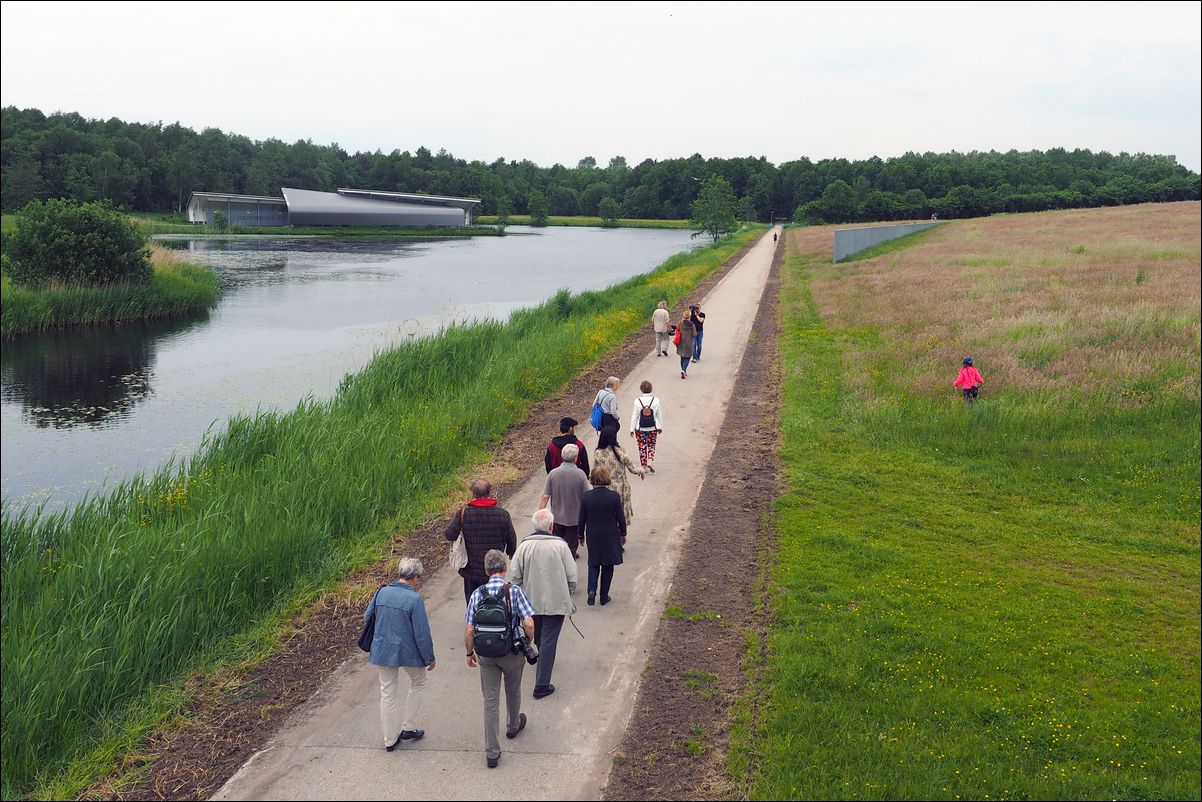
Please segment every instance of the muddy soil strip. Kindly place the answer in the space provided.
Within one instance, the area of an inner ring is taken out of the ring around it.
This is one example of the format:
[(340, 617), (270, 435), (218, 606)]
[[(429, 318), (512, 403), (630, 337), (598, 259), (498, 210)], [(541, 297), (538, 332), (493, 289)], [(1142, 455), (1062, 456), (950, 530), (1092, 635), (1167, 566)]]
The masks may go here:
[[(155, 733), (144, 747), (130, 757), (119, 774), (88, 790), (82, 797), (92, 799), (147, 800), (207, 798), (217, 791), (322, 684), (328, 675), (355, 653), (362, 613), (372, 589), (385, 582), (402, 550), (437, 571), (445, 570), (447, 545), (442, 536), (445, 520), (437, 518), (414, 532), (395, 534), (391, 550), (394, 559), (349, 578), (363, 590), (352, 602), (341, 596), (327, 595), (292, 623), (287, 642), (279, 652), (245, 676), (228, 677), (196, 687), (185, 724), (167, 733)], [(646, 354), (653, 337), (648, 323), (564, 390), (533, 407), (525, 421), (512, 427), (491, 454), (489, 474), (515, 475), (514, 481), (495, 485), (495, 494), (502, 502), (534, 471), (541, 469), (546, 442), (558, 432), (558, 419), (568, 413), (585, 422), (596, 392), (610, 375), (626, 375)], [(759, 240), (753, 240), (702, 282), (670, 312), (676, 320), (691, 301), (704, 297)], [(128, 785), (129, 775), (143, 772), (144, 777)]]
[(745, 629), (758, 625), (753, 606), (761, 552), (770, 542), (770, 510), (782, 487), (776, 452), (780, 387), (778, 354), (779, 310), (779, 273), (784, 251), (783, 240), (777, 247), (757, 318), (682, 549), (665, 613), (657, 630), (635, 708), (615, 757), (604, 798), (616, 800), (664, 799), (685, 800), (730, 799), (737, 793), (724, 772), (732, 705), (744, 689), (743, 661)]

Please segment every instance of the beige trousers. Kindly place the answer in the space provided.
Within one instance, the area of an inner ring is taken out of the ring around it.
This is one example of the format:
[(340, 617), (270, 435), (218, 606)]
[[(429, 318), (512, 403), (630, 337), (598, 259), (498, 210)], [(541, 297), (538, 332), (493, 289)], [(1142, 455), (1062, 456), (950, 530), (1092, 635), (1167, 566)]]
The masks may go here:
[[(380, 709), (382, 733), (385, 747), (394, 743), (402, 730), (409, 731), (417, 729), (416, 724), (423, 703), (427, 672), (426, 667), (402, 667), (396, 668), (377, 666), (380, 685)], [(408, 675), (409, 685), (405, 706), (403, 722), (399, 721), (400, 717), (399, 693), (400, 683), (399, 677), (402, 670)]]

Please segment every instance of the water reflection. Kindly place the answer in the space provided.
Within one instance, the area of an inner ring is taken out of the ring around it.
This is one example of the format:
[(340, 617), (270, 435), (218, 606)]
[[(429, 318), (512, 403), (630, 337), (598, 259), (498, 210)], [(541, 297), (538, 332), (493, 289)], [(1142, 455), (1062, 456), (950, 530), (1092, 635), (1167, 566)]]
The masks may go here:
[(0, 351), (0, 399), (20, 406), (23, 419), (39, 428), (67, 429), (82, 426), (101, 428), (130, 415), (136, 406), (153, 394), (152, 383), (157, 346), (207, 321), (208, 315), (186, 320), (166, 321), (142, 321), (98, 329), (73, 329), (20, 338), (6, 343)]

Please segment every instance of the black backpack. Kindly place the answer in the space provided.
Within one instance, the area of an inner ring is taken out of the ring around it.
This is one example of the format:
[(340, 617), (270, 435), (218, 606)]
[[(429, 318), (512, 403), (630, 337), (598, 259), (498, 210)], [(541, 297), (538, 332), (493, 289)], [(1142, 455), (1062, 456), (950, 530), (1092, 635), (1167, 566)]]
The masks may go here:
[(641, 397), (639, 401), (640, 406), (639, 425), (639, 429), (656, 429), (656, 424), (655, 417), (652, 405), (655, 401), (655, 397), (653, 396), (650, 403), (644, 406)]
[(473, 617), (473, 638), (474, 650), (477, 655), (493, 658), (503, 657), (513, 653), (513, 633), (510, 583), (505, 583), (499, 596), (483, 592)]

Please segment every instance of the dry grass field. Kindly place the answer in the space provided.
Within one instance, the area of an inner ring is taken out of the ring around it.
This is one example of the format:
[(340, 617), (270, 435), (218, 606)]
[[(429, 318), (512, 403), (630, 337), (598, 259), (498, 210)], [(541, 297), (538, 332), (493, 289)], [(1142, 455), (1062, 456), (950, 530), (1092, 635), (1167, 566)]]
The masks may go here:
[[(1126, 798), (1199, 798), (1200, 555), (1199, 550), (1200, 204), (1189, 202), (953, 221), (873, 258), (831, 265), (831, 228), (791, 229), (782, 283), (782, 451), (788, 490), (776, 505), (778, 548), (766, 580), (770, 599), (768, 631), (749, 645), (748, 668), (754, 690), (742, 708), (729, 766), (752, 798)], [(976, 405), (965, 404), (951, 384), (965, 354), (972, 354), (986, 381)]]

